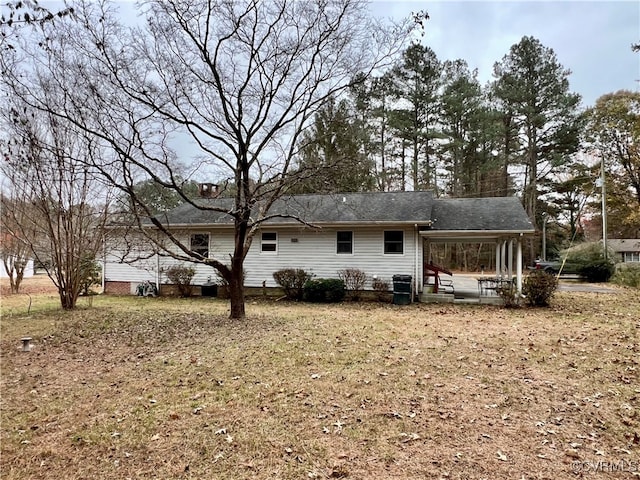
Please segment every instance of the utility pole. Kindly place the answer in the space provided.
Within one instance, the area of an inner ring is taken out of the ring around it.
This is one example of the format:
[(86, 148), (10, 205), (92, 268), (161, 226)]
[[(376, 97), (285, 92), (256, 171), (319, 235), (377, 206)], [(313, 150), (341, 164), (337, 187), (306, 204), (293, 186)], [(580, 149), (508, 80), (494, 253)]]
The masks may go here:
[(605, 162), (604, 155), (601, 154), (601, 185), (602, 207), (602, 231), (603, 241), (604, 257), (606, 261), (608, 257), (607, 240), (607, 218), (606, 195), (605, 166)]
[(542, 260), (546, 262), (546, 232), (547, 214), (546, 212), (542, 212), (542, 222), (543, 220), (542, 227)]

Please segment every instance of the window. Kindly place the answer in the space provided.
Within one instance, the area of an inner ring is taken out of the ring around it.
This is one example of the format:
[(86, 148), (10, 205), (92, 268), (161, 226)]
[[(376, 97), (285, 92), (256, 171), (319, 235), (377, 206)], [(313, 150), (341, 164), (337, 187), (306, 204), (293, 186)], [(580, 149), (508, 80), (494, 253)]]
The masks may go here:
[(190, 238), (190, 248), (192, 251), (201, 255), (204, 257), (208, 257), (209, 251), (209, 234), (192, 234)]
[(353, 231), (338, 231), (336, 238), (336, 254), (353, 254)]
[(261, 238), (261, 252), (277, 252), (277, 232), (263, 232)]
[(403, 243), (404, 231), (384, 231), (384, 254), (403, 254)]
[(623, 262), (639, 262), (640, 260), (640, 253), (638, 252), (623, 252)]

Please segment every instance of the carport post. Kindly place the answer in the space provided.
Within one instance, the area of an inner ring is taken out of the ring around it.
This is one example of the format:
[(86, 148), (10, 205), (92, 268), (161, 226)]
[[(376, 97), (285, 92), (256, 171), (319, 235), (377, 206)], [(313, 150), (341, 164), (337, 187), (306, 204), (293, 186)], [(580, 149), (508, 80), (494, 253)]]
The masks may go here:
[(513, 267), (514, 245), (514, 240), (513, 238), (508, 241), (508, 255), (507, 260), (508, 278), (510, 281), (513, 277)]
[(516, 282), (517, 292), (519, 296), (522, 294), (522, 236), (523, 236), (521, 232), (517, 240), (517, 246), (516, 269)]

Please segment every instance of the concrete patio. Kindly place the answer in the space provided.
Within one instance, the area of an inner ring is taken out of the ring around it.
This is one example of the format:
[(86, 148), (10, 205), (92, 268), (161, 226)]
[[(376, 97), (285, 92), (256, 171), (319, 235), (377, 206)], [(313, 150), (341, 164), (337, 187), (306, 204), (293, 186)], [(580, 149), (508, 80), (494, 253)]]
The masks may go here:
[(503, 301), (494, 291), (488, 290), (481, 291), (478, 280), (482, 278), (490, 278), (490, 275), (484, 275), (477, 273), (468, 273), (462, 274), (456, 273), (451, 276), (442, 277), (452, 281), (454, 293), (437, 293), (423, 292), (420, 296), (420, 302), (427, 303), (468, 303), (479, 304), (502, 305)]

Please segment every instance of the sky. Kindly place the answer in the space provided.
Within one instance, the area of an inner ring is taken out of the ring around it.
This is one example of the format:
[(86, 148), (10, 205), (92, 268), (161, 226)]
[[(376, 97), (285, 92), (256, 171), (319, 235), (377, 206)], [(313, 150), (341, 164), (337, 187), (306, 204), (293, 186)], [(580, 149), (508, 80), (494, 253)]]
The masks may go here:
[(640, 90), (640, 52), (631, 51), (631, 43), (640, 43), (640, 1), (579, 1), (573, 0), (533, 1), (504, 0), (491, 2), (470, 0), (464, 1), (372, 0), (371, 6), (375, 15), (398, 20), (407, 17), (413, 12), (425, 10), (429, 15), (421, 42), (432, 48), (441, 61), (463, 59), (467, 61), (471, 69), (478, 68), (478, 79), (483, 83), (492, 80), (493, 64), (509, 52), (510, 47), (520, 41), (523, 36), (534, 36), (545, 46), (555, 50), (559, 63), (572, 72), (569, 78), (570, 90), (581, 95), (583, 107), (592, 106), (601, 95), (624, 89), (635, 91)]
[[(592, 106), (601, 95), (623, 89), (640, 91), (640, 52), (631, 51), (631, 43), (640, 43), (640, 0), (589, 1), (575, 0), (496, 0), (492, 1), (470, 0), (369, 0), (374, 15), (399, 21), (410, 16), (412, 12), (427, 11), (430, 17), (425, 24), (424, 36), (419, 39), (434, 50), (440, 60), (465, 59), (472, 69), (477, 68), (479, 80), (483, 83), (492, 80), (493, 64), (509, 52), (510, 47), (520, 41), (523, 36), (534, 36), (545, 46), (553, 49), (560, 63), (572, 72), (569, 78), (570, 89), (583, 97), (583, 107)], [(134, 0), (118, 0), (124, 19), (135, 19)], [(41, 0), (41, 4), (51, 8), (60, 4), (59, 0)]]

